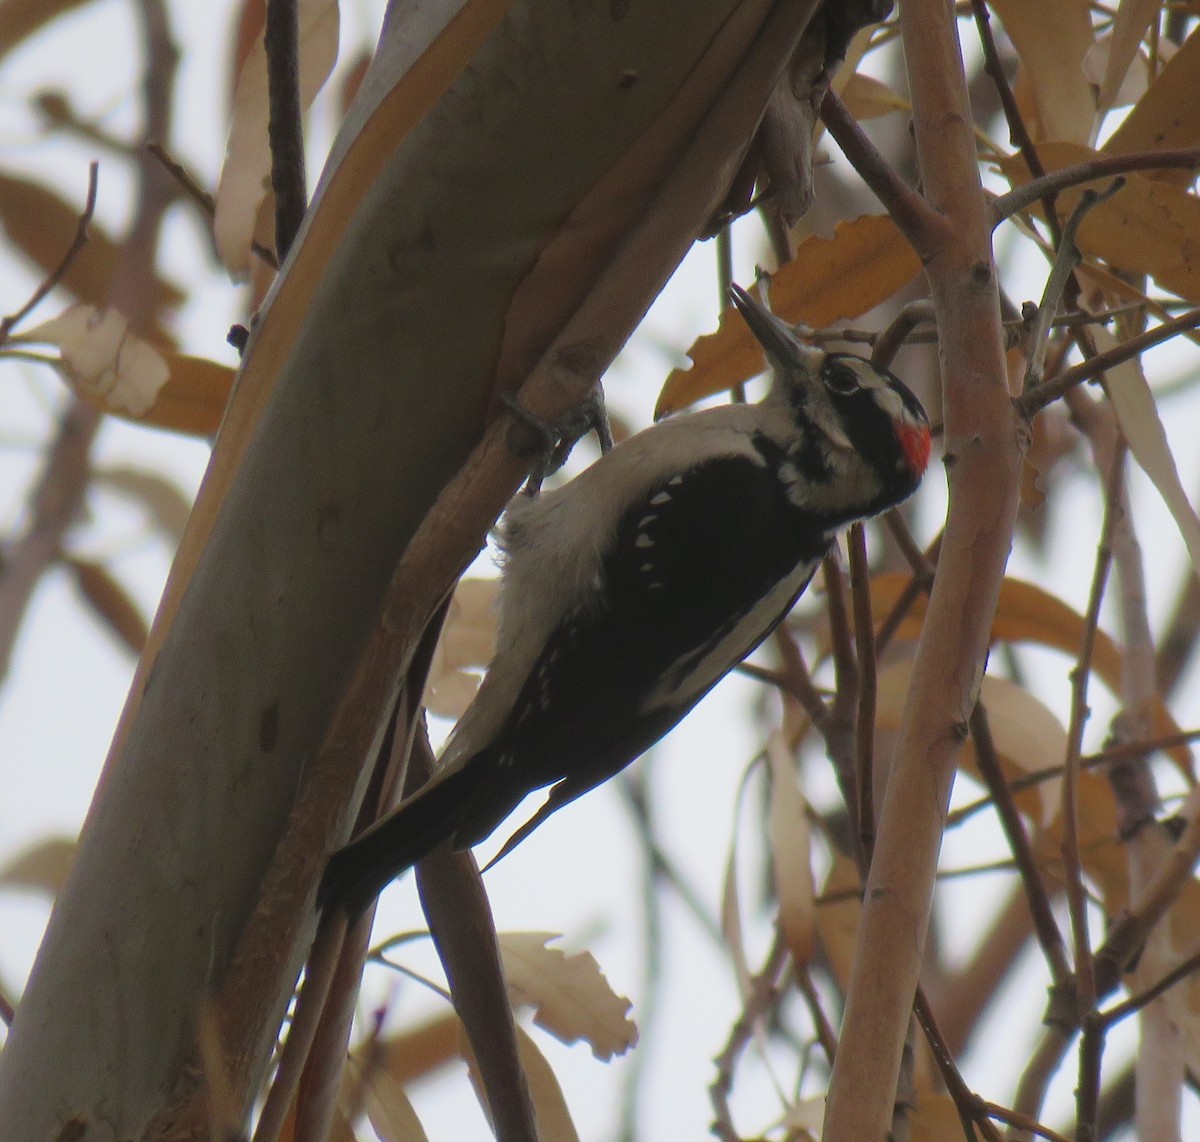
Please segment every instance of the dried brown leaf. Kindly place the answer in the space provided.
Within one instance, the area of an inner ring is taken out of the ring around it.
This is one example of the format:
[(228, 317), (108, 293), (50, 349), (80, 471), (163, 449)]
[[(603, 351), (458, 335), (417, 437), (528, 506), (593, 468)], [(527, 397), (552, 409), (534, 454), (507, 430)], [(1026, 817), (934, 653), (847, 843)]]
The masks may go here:
[(855, 119), (864, 120), (881, 117), (897, 111), (911, 111), (911, 105), (883, 82), (865, 74), (855, 73), (849, 80), (841, 94), (842, 101)]
[(126, 465), (95, 469), (94, 479), (136, 503), (144, 509), (163, 536), (173, 544), (178, 544), (191, 512), (191, 502), (177, 486), (162, 474)]
[[(257, 213), (269, 186), (270, 156), (267, 133), (268, 108), (266, 54), (261, 31), (240, 70), (233, 103), (232, 118), (225, 159), (215, 201), (214, 234), (222, 260), (236, 280), (243, 280), (249, 273), (252, 241)], [(337, 0), (299, 0), (300, 99), (302, 107), (308, 108), (330, 73), (338, 53), (339, 15)]]
[[(983, 680), (979, 696), (987, 708), (992, 736), (1007, 778), (1011, 780), (1062, 765), (1067, 744), (1066, 732), (1059, 718), (1035, 696), (1010, 681), (988, 675)], [(895, 662), (879, 672), (878, 685), (877, 730), (899, 730), (912, 671), (912, 661)], [(1036, 825), (1048, 825), (1059, 812), (1061, 801), (1061, 782), (1056, 779), (1041, 782), (1016, 796), (1017, 804)], [(960, 765), (979, 779), (974, 744), (969, 738), (964, 744)]]
[[(69, 204), (55, 192), (33, 182), (8, 174), (0, 173), (0, 219), (11, 243), (47, 276), (58, 267), (76, 232), (81, 210)], [(94, 220), (89, 224), (87, 244), (67, 268), (62, 279), (62, 286), (82, 302), (101, 307), (107, 304), (114, 274), (120, 258), (120, 247), (101, 224)], [(177, 308), (187, 295), (177, 286), (156, 276), (150, 296), (155, 309)], [(0, 4), (0, 13), (8, 6)]]
[[(1173, 517), (1185, 544), (1195, 573), (1200, 575), (1200, 521), (1182, 484), (1165, 430), (1159, 417), (1156, 403), (1138, 358), (1132, 358), (1106, 372), (1107, 390), (1123, 435), (1136, 461), (1153, 483)], [(1118, 342), (1106, 328), (1098, 327), (1094, 333), (1097, 349), (1102, 352), (1116, 347)]]
[[(888, 216), (881, 215), (867, 215), (839, 224), (832, 239), (810, 237), (799, 248), (795, 259), (771, 277), (770, 297), (773, 310), (788, 322), (802, 322), (819, 329), (841, 319), (858, 317), (903, 288), (921, 270), (920, 261)], [(762, 350), (731, 306), (723, 312), (717, 333), (700, 337), (688, 352), (694, 364), (687, 370), (674, 370), (667, 378), (657, 404), (655, 417), (666, 416), (703, 398), (727, 390), (764, 370)]]
[(139, 655), (144, 647), (149, 634), (149, 625), (137, 604), (106, 567), (101, 564), (68, 556), (63, 561), (71, 570), (80, 591), (95, 613), (115, 637), (134, 655)]
[(375, 1049), (378, 1064), (394, 1081), (405, 1084), (436, 1072), (459, 1056), (459, 1037), (461, 1025), (456, 1015), (446, 1014), (376, 1042)]
[(64, 884), (74, 858), (77, 843), (74, 838), (56, 837), (37, 842), (17, 854), (0, 869), (0, 886), (11, 888), (22, 888), (40, 890), (53, 898)]
[(1083, 74), (1083, 61), (1092, 44), (1094, 36), (1088, 0), (1056, 0), (1052, 3), (1033, 4), (1020, 0), (992, 0), (991, 7), (1001, 21), (1021, 60), (1023, 77), (1032, 90), (1037, 110), (1036, 125), (1040, 125), (1042, 138), (1065, 139), (1080, 143), (1089, 142), (1095, 116), (1094, 90)]
[[(1163, 149), (1184, 148), (1200, 145), (1200, 111), (1195, 98), (1196, 91), (1200, 90), (1200, 28), (1195, 28), (1181, 47), (1165, 66), (1146, 92), (1105, 144), (1103, 151), (1109, 154), (1125, 154)], [(1172, 182), (1181, 186), (1191, 185), (1195, 173), (1182, 169), (1148, 171), (1146, 177), (1158, 182)]]
[[(1058, 650), (1073, 657), (1078, 654), (1084, 627), (1084, 617), (1061, 600), (1036, 585), (1008, 577), (1003, 583), (991, 633), (992, 641), (1030, 642)], [(1115, 695), (1120, 693), (1121, 650), (1103, 629), (1097, 631), (1092, 663), (1093, 671)], [(910, 580), (904, 573), (885, 573), (873, 577), (871, 584), (872, 609), (876, 616), (886, 616)], [(919, 636), (927, 601), (919, 597), (897, 631), (899, 637), (915, 640)], [(1182, 732), (1162, 701), (1157, 699), (1154, 709), (1154, 734), (1163, 736)], [(1185, 745), (1166, 750), (1185, 774), (1191, 775), (1191, 752)]]
[(848, 988), (861, 912), (861, 882), (857, 867), (850, 857), (831, 846), (832, 863), (824, 881), (815, 915), (816, 929), (834, 978), (843, 996)]
[(35, 34), (64, 14), (81, 6), (88, 0), (5, 0), (0, 5), (0, 60), (26, 39)]
[[(516, 1027), (518, 1055), (529, 1085), (530, 1094), (536, 1113), (539, 1142), (579, 1142), (579, 1135), (574, 1125), (560, 1085), (550, 1065), (530, 1035), (521, 1026)], [(470, 1080), (484, 1112), (488, 1115), (488, 1104), (482, 1079), (465, 1033), (460, 1031), (460, 1042), (462, 1054), (468, 1065)]]
[(454, 593), (432, 662), (423, 702), (429, 711), (442, 717), (457, 718), (461, 716), (477, 692), (484, 672), (495, 651), (497, 616), (495, 606), (499, 588), (499, 579), (468, 578), (460, 581)]
[(775, 729), (769, 736), (766, 750), (771, 774), (771, 796), (768, 824), (774, 882), (779, 906), (779, 922), (795, 965), (803, 967), (811, 962), (814, 942), (814, 903), (815, 889), (812, 868), (810, 826), (807, 804), (798, 782), (793, 754), (781, 732)]
[(498, 936), (503, 965), (514, 1002), (532, 1004), (536, 1023), (565, 1043), (586, 1041), (597, 1058), (606, 1061), (630, 1048), (637, 1042), (637, 1028), (627, 1014), (632, 1006), (629, 1000), (614, 993), (592, 955), (586, 952), (569, 955), (560, 949), (545, 947), (548, 941), (560, 938), (559, 934), (544, 932), (504, 932)]

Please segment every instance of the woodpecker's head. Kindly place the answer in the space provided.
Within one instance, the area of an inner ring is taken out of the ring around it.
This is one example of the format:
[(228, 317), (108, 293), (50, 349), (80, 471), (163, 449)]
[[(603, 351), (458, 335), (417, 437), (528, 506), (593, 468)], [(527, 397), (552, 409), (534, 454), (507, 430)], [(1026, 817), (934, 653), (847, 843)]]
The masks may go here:
[(773, 397), (786, 401), (806, 435), (820, 437), (834, 469), (844, 466), (837, 461), (853, 457), (866, 462), (898, 502), (914, 490), (926, 468), (930, 456), (931, 436), (928, 420), (922, 406), (910, 389), (894, 375), (855, 355), (826, 352), (803, 343), (793, 329), (736, 284), (731, 287), (731, 298), (766, 353), (775, 375)]

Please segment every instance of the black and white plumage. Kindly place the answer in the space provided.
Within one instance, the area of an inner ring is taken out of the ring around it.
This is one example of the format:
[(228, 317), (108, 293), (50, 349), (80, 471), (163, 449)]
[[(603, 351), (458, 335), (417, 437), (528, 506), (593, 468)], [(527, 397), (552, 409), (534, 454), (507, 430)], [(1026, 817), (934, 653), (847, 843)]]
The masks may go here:
[(620, 771), (676, 724), (712, 686), (761, 642), (790, 611), (841, 527), (900, 503), (916, 488), (929, 458), (931, 432), (919, 402), (901, 382), (859, 357), (813, 350), (750, 296), (734, 286), (734, 301), (767, 353), (775, 379), (760, 403), (722, 406), (668, 420), (626, 440), (566, 485), (534, 499), (519, 497), (505, 514), (503, 575), (497, 653), (475, 700), (459, 722), (428, 785), (331, 859), (319, 893), (322, 906), (338, 903), (355, 915), (390, 881), (446, 839), (459, 849), (482, 841), (531, 791), (552, 785), (546, 805), (508, 843), (512, 846), (552, 812)]

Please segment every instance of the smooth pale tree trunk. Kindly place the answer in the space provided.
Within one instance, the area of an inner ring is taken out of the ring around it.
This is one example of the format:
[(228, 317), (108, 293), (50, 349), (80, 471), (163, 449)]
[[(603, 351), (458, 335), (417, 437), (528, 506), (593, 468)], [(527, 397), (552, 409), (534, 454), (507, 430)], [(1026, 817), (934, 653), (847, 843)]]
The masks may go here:
[[(390, 9), (377, 60), (339, 141), (303, 230), (259, 324), (82, 836), (0, 1061), (0, 1130), (6, 1142), (47, 1142), (74, 1118), (86, 1142), (136, 1139), (176, 1086), (195, 1049), (198, 1010), (221, 980), (286, 821), (306, 763), (317, 749), (393, 568), (419, 523), (480, 436), (494, 386), (520, 382), (637, 225), (767, 21), (785, 21), (789, 33), (774, 48), (781, 69), (816, 0), (641, 0), (631, 5), (444, 1)], [(273, 1003), (277, 1026), (306, 949), (302, 939), (290, 951)], [(586, 217), (563, 223), (608, 178), (620, 188)], [(686, 248), (686, 234), (651, 276), (661, 282)], [(719, 173), (731, 175), (739, 155), (732, 145)], [(644, 312), (655, 290), (648, 286), (634, 308)], [(547, 267), (550, 247), (572, 253)], [(702, 197), (715, 202), (723, 187), (706, 185)]]

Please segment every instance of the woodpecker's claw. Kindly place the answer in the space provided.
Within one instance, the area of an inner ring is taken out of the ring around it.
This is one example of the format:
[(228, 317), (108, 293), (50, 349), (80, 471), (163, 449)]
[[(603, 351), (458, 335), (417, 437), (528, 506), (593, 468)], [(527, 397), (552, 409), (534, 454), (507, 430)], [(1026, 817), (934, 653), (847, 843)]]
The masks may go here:
[[(541, 437), (541, 444), (532, 450), (537, 456), (524, 490), (529, 495), (535, 495), (546, 477), (558, 471), (565, 462), (575, 444), (589, 431), (594, 430), (597, 435), (602, 453), (607, 453), (614, 444), (601, 386), (598, 382), (587, 399), (554, 424), (548, 424), (528, 411), (513, 392), (504, 391), (499, 397), (517, 421)], [(529, 451), (514, 450), (520, 455), (529, 455)]]

